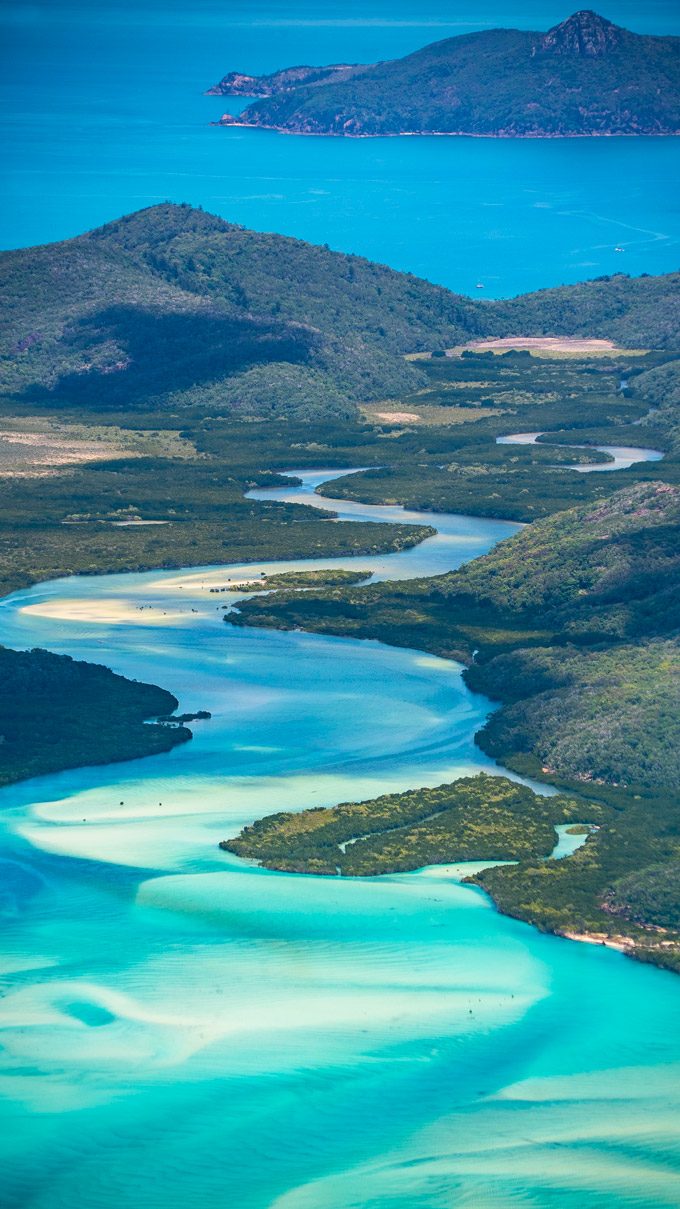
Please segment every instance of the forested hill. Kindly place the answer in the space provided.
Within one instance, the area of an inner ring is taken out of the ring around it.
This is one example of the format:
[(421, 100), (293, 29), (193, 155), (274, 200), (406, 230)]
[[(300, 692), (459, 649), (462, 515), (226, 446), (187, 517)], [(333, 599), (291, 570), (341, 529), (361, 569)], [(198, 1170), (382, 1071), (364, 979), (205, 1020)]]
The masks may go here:
[(148, 410), (193, 407), (238, 417), (283, 416), (302, 420), (351, 416), (360, 402), (400, 397), (427, 384), (421, 366), (405, 360), (405, 353), (445, 348), (488, 335), (566, 334), (610, 337), (630, 346), (678, 348), (678, 275), (630, 279), (623, 275), (495, 303), (471, 299), (370, 261), (285, 237), (249, 231), (187, 206), (164, 204), (134, 213), (70, 241), (1, 254), (0, 267), (3, 313), (0, 329), (0, 395), (28, 404), (79, 410)]
[[(459, 654), (471, 661), (464, 675), (469, 686), (500, 704), (475, 738), (485, 752), (516, 772), (546, 780), (582, 798), (575, 813), (560, 818), (596, 822), (599, 828), (572, 858), (553, 862), (509, 852), (505, 801), (491, 801), (492, 815), (474, 808), (474, 835), (469, 829), (459, 794), (476, 793), (474, 781), (441, 787), (441, 798), (434, 802), (431, 789), (329, 811), (277, 816), (259, 822), (224, 847), (280, 868), (364, 875), (463, 859), (519, 859), (519, 863), (484, 871), (476, 877), (503, 911), (550, 931), (626, 937), (624, 948), (648, 960), (680, 970), (680, 899), (678, 893), (680, 817), (680, 489), (657, 481), (628, 487), (601, 500), (539, 520), (457, 571), (431, 578), (252, 596), (224, 619), (230, 624), (307, 630), (348, 637), (376, 639), (449, 657)], [(534, 836), (546, 803), (526, 799), (520, 809)], [(335, 858), (333, 844), (363, 835), (346, 862)], [(382, 820), (386, 804), (398, 828), (387, 832)], [(513, 807), (512, 831), (520, 821)], [(601, 813), (592, 813), (593, 796)]]
[(221, 122), (280, 129), (293, 133), (374, 136), (407, 133), (477, 134), (510, 137), (680, 133), (680, 38), (636, 34), (617, 26), (588, 9), (577, 13), (545, 33), (500, 28), (451, 38), (430, 45), (402, 59), (369, 65), (287, 69), (260, 79), (232, 72), (210, 91), (222, 95), (242, 95), (247, 90), (261, 98), (236, 117), (225, 115)]
[(238, 415), (347, 416), (358, 400), (397, 395), (419, 383), (418, 371), (404, 360), (403, 354), (484, 334), (489, 328), (481, 305), (409, 275), (367, 261), (282, 236), (252, 232), (190, 207), (166, 204), (139, 211), (74, 240), (0, 255), (0, 285), (5, 303), (1, 339), (2, 389), (37, 401), (101, 409), (196, 405)]

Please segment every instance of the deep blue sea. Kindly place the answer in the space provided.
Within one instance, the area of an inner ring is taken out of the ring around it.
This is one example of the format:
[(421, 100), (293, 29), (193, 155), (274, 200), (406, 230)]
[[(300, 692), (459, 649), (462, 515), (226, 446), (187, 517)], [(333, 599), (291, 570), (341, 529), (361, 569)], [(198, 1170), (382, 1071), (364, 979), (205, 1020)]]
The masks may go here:
[[(256, 73), (299, 62), (368, 61), (402, 55), (434, 40), (494, 25), (546, 28), (571, 12), (568, 1), (446, 0), (316, 0), (196, 0), (30, 0), (3, 5), (0, 21), (2, 52), (0, 91), (4, 114), (0, 246), (12, 247), (68, 237), (121, 214), (166, 199), (194, 203), (250, 227), (285, 233), (364, 255), (471, 294), (481, 282), (485, 296), (499, 296), (617, 271), (658, 273), (679, 265), (679, 139), (530, 140), (410, 139), (353, 140), (292, 138), (270, 132), (218, 129), (208, 125), (235, 101), (201, 94), (230, 68)], [(680, 33), (680, 6), (676, 0), (613, 0), (602, 6), (603, 15), (639, 31)]]

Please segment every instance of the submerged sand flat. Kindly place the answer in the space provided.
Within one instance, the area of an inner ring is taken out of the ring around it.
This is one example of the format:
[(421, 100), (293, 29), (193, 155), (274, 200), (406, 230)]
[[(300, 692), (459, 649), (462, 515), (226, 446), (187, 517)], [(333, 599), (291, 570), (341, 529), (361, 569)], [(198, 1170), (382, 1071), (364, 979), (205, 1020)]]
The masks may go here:
[[(496, 912), (483, 893), (459, 882), (471, 869), (454, 865), (376, 879), (305, 877), (268, 872), (220, 851), (217, 843), (264, 814), (353, 800), (496, 769), (472, 742), (492, 703), (465, 688), (456, 664), (419, 652), (315, 635), (223, 626), (219, 597), (202, 598), (205, 589), (261, 570), (240, 566), (59, 581), (18, 592), (3, 604), (3, 641), (106, 662), (123, 674), (165, 685), (180, 697), (180, 710), (207, 708), (212, 718), (192, 725), (194, 740), (162, 755), (107, 767), (78, 769), (3, 789), (0, 815), (8, 958), (0, 953), (3, 1125), (0, 1148), (2, 1203), (38, 1209), (201, 1206), (246, 1209), (421, 1209), (596, 1208), (621, 1204), (650, 1209), (676, 1205), (680, 979), (604, 948), (549, 937)], [(517, 527), (437, 514), (438, 537), (397, 555), (327, 561), (396, 578), (460, 565)], [(302, 471), (304, 488), (270, 489), (267, 497), (314, 502), (319, 473)], [(368, 518), (388, 511), (355, 504), (351, 515)], [(300, 562), (267, 565), (267, 570), (310, 569)], [(153, 613), (164, 619), (157, 629), (137, 629)], [(92, 618), (116, 617), (108, 630), (92, 625)]]
[(20, 610), (21, 613), (54, 620), (78, 623), (89, 622), (108, 625), (128, 624), (143, 625), (171, 625), (189, 621), (191, 614), (186, 610), (174, 610), (148, 605), (141, 605), (131, 600), (115, 599), (107, 600), (63, 598), (47, 600), (23, 606)]

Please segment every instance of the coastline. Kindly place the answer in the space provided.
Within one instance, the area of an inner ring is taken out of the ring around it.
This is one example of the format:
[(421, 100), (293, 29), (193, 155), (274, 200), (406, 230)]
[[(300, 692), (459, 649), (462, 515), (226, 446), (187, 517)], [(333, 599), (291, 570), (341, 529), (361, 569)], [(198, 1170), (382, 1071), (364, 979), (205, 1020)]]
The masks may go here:
[[(474, 878), (473, 883), (483, 891), (499, 913), (527, 924), (541, 932), (591, 945), (601, 945), (615, 950), (640, 962), (678, 973), (677, 946), (673, 953), (673, 942), (666, 942), (663, 946), (654, 943), (656, 932), (640, 924), (641, 934), (635, 937), (622, 934), (618, 931), (610, 933), (593, 929), (579, 928), (576, 918), (572, 927), (567, 919), (551, 922), (515, 911), (509, 902), (501, 905), (490, 888)], [(477, 734), (474, 745), (493, 758), (499, 774), (520, 773), (559, 791), (582, 795), (586, 786), (575, 784), (542, 770), (519, 767), (504, 754), (489, 753)], [(466, 663), (463, 653), (454, 654), (449, 650), (433, 650), (428, 646), (412, 645), (412, 637), (405, 648), (417, 651), (430, 651), (442, 659)], [(390, 645), (403, 646), (382, 632), (363, 636)], [(326, 632), (306, 628), (303, 620), (298, 628), (309, 634)], [(286, 630), (288, 626), (265, 626), (266, 628)], [(336, 632), (335, 637), (353, 637), (349, 634), (342, 635)], [(349, 879), (355, 880), (356, 875), (348, 874)]]
[(273, 132), (296, 137), (359, 139), (370, 139), (412, 137), (459, 138), (480, 139), (519, 140), (546, 140), (608, 138), (680, 138), (680, 130), (664, 132), (636, 132), (614, 131), (579, 133), (581, 132), (550, 133), (544, 132), (539, 133), (495, 132), (484, 133), (468, 131), (406, 130), (376, 133), (356, 133), (325, 130), (316, 131), (291, 129), (283, 126), (237, 121), (214, 120), (209, 123), (210, 127), (225, 128), (240, 128)]
[[(558, 936), (596, 945), (601, 944), (618, 950), (629, 956), (638, 957), (635, 941), (630, 938), (624, 938), (630, 943), (624, 943), (617, 933), (610, 937), (605, 933), (593, 932), (583, 932), (564, 928), (564, 924), (558, 925), (554, 928), (543, 928), (531, 919), (516, 915), (512, 911), (504, 910), (495, 902), (494, 897), (485, 886), (481, 887), (499, 912), (511, 918), (517, 918), (541, 931), (546, 931)], [(647, 949), (640, 955), (640, 959), (660, 966), (664, 966), (663, 953), (653, 949)], [(499, 762), (495, 761), (500, 776), (513, 768), (511, 763)], [(556, 788), (554, 778), (542, 775), (539, 779)], [(33, 612), (45, 612), (44, 606), (32, 606), (27, 607)], [(442, 658), (451, 659), (451, 652), (438, 652)], [(387, 640), (381, 635), (381, 640), (386, 646), (395, 645)], [(413, 647), (409, 644), (409, 649), (419, 652), (427, 648)], [(483, 752), (484, 747), (475, 740), (475, 745)], [(144, 618), (143, 612), (139, 618), (134, 619), (138, 621)], [(197, 569), (189, 566), (185, 570), (193, 570)], [(313, 635), (314, 630), (304, 631)], [(296, 472), (291, 470), (290, 474), (294, 477)], [(102, 573), (98, 571), (90, 573), (97, 575)], [(255, 565), (261, 560), (252, 560)], [(149, 621), (156, 621), (150, 615)], [(168, 618), (164, 618), (162, 622), (167, 623)], [(166, 571), (171, 568), (161, 568)], [(425, 538), (421, 538), (417, 545)], [(115, 761), (106, 761), (107, 764)], [(227, 566), (229, 564), (217, 564)], [(346, 556), (351, 558), (352, 554)]]

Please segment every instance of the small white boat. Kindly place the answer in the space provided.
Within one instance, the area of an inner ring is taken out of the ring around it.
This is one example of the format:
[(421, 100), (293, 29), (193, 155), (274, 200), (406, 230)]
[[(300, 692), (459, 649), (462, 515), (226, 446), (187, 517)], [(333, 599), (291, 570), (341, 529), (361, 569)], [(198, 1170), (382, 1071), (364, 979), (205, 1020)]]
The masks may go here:
[(476, 283), (476, 288), (479, 289), (483, 289), (485, 288), (483, 283), (478, 283), (480, 282)]
[(616, 246), (614, 250), (617, 253), (622, 253), (625, 251), (624, 247), (620, 246)]

